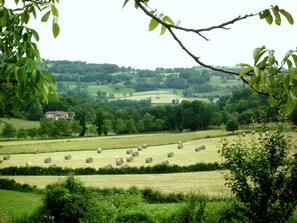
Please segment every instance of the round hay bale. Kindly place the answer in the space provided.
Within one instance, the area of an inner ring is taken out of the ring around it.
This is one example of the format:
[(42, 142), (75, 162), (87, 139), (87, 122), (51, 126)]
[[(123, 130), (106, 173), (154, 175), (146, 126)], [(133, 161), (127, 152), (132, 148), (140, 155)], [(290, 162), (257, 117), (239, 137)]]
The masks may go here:
[(153, 162), (153, 158), (151, 157), (147, 158), (145, 160), (146, 163), (152, 163)]
[(126, 150), (126, 154), (132, 154), (134, 152), (130, 149), (128, 150)]
[(68, 154), (64, 156), (64, 159), (67, 160), (71, 160), (72, 156), (69, 154)]
[(8, 155), (4, 155), (3, 158), (3, 160), (7, 160), (5, 161), (10, 160), (10, 156)]
[(120, 167), (123, 168), (129, 168), (129, 165), (128, 164), (124, 164)]
[(167, 165), (165, 166), (169, 165), (169, 161), (167, 160), (163, 160), (165, 161), (162, 161), (161, 165)]
[(143, 146), (142, 146), (144, 149), (147, 148), (147, 144), (143, 144)]
[(246, 135), (245, 131), (243, 134), (242, 132), (242, 137), (245, 137)]
[(38, 154), (40, 152), (36, 149), (35, 149), (31, 152), (34, 154)]
[(93, 158), (91, 157), (87, 157), (89, 158), (86, 158), (85, 162), (86, 160), (86, 163), (92, 163), (93, 162)]
[(200, 148), (201, 150), (205, 150), (206, 148), (206, 146), (205, 145), (201, 145)]
[(142, 146), (138, 146), (137, 150), (140, 151), (144, 150), (143, 149)]
[(196, 147), (195, 150), (197, 152), (201, 150), (201, 147)]
[(138, 157), (139, 156), (139, 152), (138, 151), (134, 151), (132, 154), (133, 157)]
[(44, 163), (51, 163), (52, 161), (53, 160), (49, 157), (48, 157), (44, 159)]
[(116, 160), (116, 164), (117, 166), (121, 166), (124, 162), (122, 158), (117, 158)]
[(125, 160), (128, 162), (132, 162), (133, 160), (133, 156), (131, 157), (129, 157)]
[(183, 149), (183, 144), (181, 143), (178, 144), (178, 149)]
[(97, 151), (97, 153), (102, 153), (103, 149), (102, 148), (98, 148)]
[(30, 167), (33, 166), (32, 162), (27, 162), (26, 165), (26, 167)]
[(55, 168), (58, 166), (56, 164), (50, 164), (50, 166), (48, 167)]
[(111, 169), (113, 166), (110, 164), (106, 165), (102, 168), (107, 169)]
[(169, 158), (174, 156), (174, 153), (173, 152), (169, 152), (168, 154), (167, 152), (167, 157), (169, 157)]

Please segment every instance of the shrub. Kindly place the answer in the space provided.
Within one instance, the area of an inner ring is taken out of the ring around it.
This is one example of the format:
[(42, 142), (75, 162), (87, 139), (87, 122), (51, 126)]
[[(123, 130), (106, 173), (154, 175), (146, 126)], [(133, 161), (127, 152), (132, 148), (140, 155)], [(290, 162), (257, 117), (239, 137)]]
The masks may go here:
[(194, 195), (190, 195), (185, 205), (170, 217), (172, 218), (167, 222), (176, 223), (195, 223), (204, 222), (205, 206), (206, 208), (207, 200), (208, 200), (206, 196), (196, 196), (193, 194)]
[(142, 211), (135, 211), (131, 210), (133, 211), (127, 211), (123, 213), (117, 217), (116, 216), (115, 222), (118, 223), (154, 223), (154, 222), (151, 217)]
[(61, 223), (70, 223), (68, 222), (74, 223), (79, 222), (91, 207), (92, 205), (92, 201), (91, 192), (87, 188), (83, 186), (81, 182), (74, 179), (75, 178), (71, 176), (66, 179), (65, 182), (55, 184), (47, 186), (45, 192), (45, 196), (43, 200), (44, 209), (49, 215), (54, 217), (55, 221)]
[(0, 189), (9, 190), (19, 191), (24, 192), (33, 192), (38, 190), (34, 187), (29, 186), (31, 185), (26, 184), (22, 184), (18, 183), (13, 179), (0, 179)]
[(240, 138), (234, 142), (229, 142), (223, 139), (221, 153), (224, 160), (224, 167), (230, 171), (230, 175), (226, 175), (227, 184), (235, 195), (237, 199), (232, 205), (225, 216), (222, 217), (229, 222), (228, 216), (236, 219), (236, 215), (232, 215), (229, 213), (235, 213), (243, 219), (247, 219), (246, 222), (250, 221), (255, 223), (266, 222), (274, 223), (281, 222), (286, 222), (292, 214), (297, 205), (297, 192), (296, 188), (297, 182), (297, 162), (288, 156), (288, 152), (291, 147), (291, 141), (284, 133), (280, 125), (276, 129), (264, 130), (259, 133), (259, 139), (253, 139), (247, 144)]

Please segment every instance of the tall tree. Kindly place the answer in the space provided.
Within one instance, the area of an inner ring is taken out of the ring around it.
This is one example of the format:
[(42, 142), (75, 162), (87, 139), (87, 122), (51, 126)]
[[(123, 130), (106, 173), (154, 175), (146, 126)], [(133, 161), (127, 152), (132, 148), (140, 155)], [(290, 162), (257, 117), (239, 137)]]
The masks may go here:
[(17, 131), (15, 127), (12, 126), (14, 125), (9, 124), (5, 124), (4, 128), (2, 130), (2, 135), (1, 133), (2, 137), (3, 137), (9, 140), (11, 138), (15, 137), (17, 133)]

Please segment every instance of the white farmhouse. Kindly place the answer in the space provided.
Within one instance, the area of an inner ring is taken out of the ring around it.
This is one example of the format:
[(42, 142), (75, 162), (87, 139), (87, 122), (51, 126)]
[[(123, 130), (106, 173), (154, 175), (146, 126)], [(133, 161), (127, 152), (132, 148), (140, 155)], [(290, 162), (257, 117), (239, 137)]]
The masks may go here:
[(73, 112), (57, 111), (49, 111), (45, 113), (45, 117), (48, 118), (50, 118), (55, 121), (55, 120), (62, 119), (73, 119), (75, 115), (75, 113)]

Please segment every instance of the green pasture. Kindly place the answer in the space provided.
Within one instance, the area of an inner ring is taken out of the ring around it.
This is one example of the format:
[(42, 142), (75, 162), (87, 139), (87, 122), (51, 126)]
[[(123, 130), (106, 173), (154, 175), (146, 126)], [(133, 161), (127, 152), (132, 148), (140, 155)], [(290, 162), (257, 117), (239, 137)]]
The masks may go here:
[(24, 192), (20, 192), (5, 190), (0, 190), (0, 223), (9, 222), (14, 219), (33, 213), (41, 204), (41, 195), (39, 194)]
[(8, 124), (12, 124), (15, 128), (20, 129), (39, 128), (40, 124), (39, 125), (39, 121), (31, 121), (19, 119), (13, 118), (1, 118), (0, 116), (0, 132), (2, 132), (2, 130), (6, 123)]
[[(109, 94), (111, 93), (116, 94), (121, 94), (123, 95), (124, 93), (128, 94), (135, 91), (134, 89), (125, 87), (119, 84), (120, 85), (97, 85), (96, 82), (83, 82), (80, 84), (87, 84), (88, 86), (88, 91), (90, 95), (97, 96), (97, 91), (100, 90), (101, 92), (105, 92)], [(77, 86), (76, 82), (70, 82), (72, 81), (67, 82), (63, 81), (61, 83), (65, 85), (65, 86), (69, 86), (69, 89), (73, 89)]]
[(243, 85), (242, 81), (239, 79), (228, 79), (227, 81), (223, 81), (223, 79), (219, 76), (212, 76), (209, 82), (208, 83), (213, 86), (218, 86), (222, 87), (233, 86)]
[(173, 99), (177, 99), (181, 102), (183, 100), (193, 100), (191, 99), (185, 98), (179, 95), (175, 94), (174, 94), (172, 90), (165, 90), (161, 89), (163, 90), (148, 91), (138, 92), (134, 92), (132, 96), (129, 95), (123, 96), (123, 94), (115, 94), (115, 99), (124, 99), (135, 100), (137, 101), (147, 99), (149, 98), (153, 104), (171, 104)]

